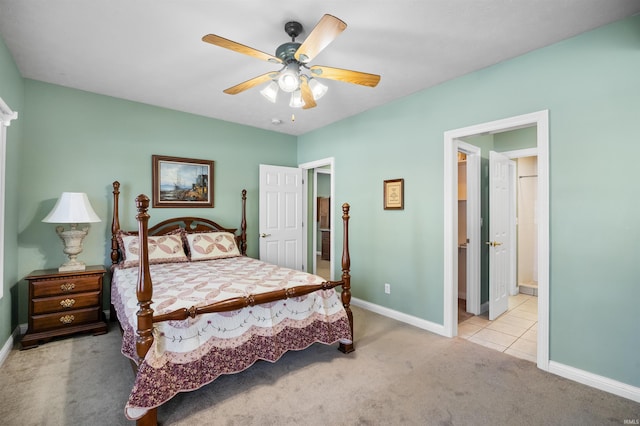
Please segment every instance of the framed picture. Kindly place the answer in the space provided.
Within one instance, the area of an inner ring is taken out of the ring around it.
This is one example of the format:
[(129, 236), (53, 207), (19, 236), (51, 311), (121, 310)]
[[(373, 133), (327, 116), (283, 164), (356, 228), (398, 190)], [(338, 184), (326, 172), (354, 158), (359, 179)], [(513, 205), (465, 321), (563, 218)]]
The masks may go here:
[(395, 179), (391, 180), (384, 180), (384, 210), (402, 210), (404, 207), (404, 179)]
[(153, 155), (152, 160), (152, 183), (153, 191), (152, 203), (154, 208), (173, 207), (214, 207), (213, 175), (214, 171), (214, 161)]

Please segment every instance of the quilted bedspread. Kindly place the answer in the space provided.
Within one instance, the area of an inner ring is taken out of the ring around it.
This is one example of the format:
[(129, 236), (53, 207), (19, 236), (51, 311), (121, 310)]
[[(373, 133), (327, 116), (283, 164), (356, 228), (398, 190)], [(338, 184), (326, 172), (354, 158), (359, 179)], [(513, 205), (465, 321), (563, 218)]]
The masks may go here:
[[(303, 349), (316, 342), (328, 344), (352, 338), (347, 317), (338, 295), (334, 290), (321, 290), (308, 295), (223, 313), (207, 314), (181, 321), (171, 321), (154, 324), (154, 343), (143, 361), (137, 358), (135, 347), (136, 313), (138, 309), (136, 291), (138, 268), (114, 268), (111, 287), (111, 299), (123, 329), (122, 353), (138, 363), (138, 374), (124, 412), (132, 420), (141, 417), (147, 410), (161, 405), (179, 392), (194, 390), (214, 380), (222, 374), (230, 374), (244, 370), (260, 359), (274, 362), (287, 351)], [(149, 265), (153, 287), (152, 307), (157, 314), (167, 313), (181, 308), (207, 305), (217, 301), (301, 285), (322, 283), (323, 279), (317, 276), (273, 265), (245, 256), (207, 261)]]

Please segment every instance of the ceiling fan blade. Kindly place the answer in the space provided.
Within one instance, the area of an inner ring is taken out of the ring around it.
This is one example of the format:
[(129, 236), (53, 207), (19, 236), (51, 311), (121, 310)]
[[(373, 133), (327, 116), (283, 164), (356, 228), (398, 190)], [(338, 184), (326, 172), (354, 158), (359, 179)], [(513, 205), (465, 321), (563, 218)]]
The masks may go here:
[(378, 75), (355, 71), (318, 65), (319, 66), (313, 66), (309, 68), (314, 77), (336, 80), (356, 84), (372, 87), (376, 87), (381, 77)]
[(246, 81), (226, 89), (222, 92), (229, 94), (235, 95), (258, 85), (273, 79), (277, 76), (277, 73), (269, 72)]
[(298, 49), (294, 55), (295, 59), (303, 63), (307, 63), (314, 58), (339, 35), (346, 29), (347, 24), (341, 20), (326, 13), (316, 25), (309, 35)]
[(301, 84), (300, 89), (302, 98), (304, 102), (302, 109), (308, 109), (316, 107), (317, 105), (314, 99), (313, 94), (309, 86), (307, 77), (303, 76), (301, 79)]
[(259, 59), (275, 63), (281, 64), (282, 60), (272, 55), (241, 44), (224, 38), (213, 34), (207, 34), (202, 39), (203, 41), (221, 47)]

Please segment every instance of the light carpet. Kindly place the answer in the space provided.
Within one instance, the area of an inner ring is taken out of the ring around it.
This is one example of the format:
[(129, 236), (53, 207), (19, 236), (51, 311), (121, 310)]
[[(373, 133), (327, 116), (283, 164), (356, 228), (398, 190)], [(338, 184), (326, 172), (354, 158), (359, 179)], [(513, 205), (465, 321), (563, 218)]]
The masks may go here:
[[(303, 351), (286, 353), (277, 363), (259, 362), (242, 373), (222, 377), (195, 392), (180, 394), (159, 409), (159, 421), (164, 425), (527, 425), (620, 425), (640, 418), (640, 404), (539, 370), (534, 364), (457, 338), (448, 339), (355, 307), (356, 351), (347, 355), (337, 352), (337, 346), (314, 345)], [(127, 359), (120, 354), (120, 333), (113, 323), (110, 332), (101, 336), (78, 336), (56, 340), (25, 352), (14, 348), (0, 370), (0, 421), (4, 425), (129, 425), (133, 423), (124, 418), (123, 409), (133, 382), (133, 374)]]

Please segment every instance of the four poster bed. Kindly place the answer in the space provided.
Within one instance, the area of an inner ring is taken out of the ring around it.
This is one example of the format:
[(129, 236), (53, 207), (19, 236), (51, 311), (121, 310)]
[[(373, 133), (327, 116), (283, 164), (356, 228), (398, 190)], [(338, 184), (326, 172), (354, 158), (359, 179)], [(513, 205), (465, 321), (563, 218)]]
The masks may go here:
[[(126, 232), (120, 229), (119, 214), (119, 182), (113, 182), (111, 318), (117, 317), (123, 332), (122, 353), (132, 360), (136, 374), (135, 383), (125, 408), (126, 417), (140, 424), (157, 424), (157, 408), (179, 392), (198, 389), (221, 375), (243, 371), (258, 360), (277, 361), (286, 351), (303, 349), (317, 342), (328, 344), (339, 342), (339, 349), (346, 353), (353, 351), (353, 317), (350, 307), (350, 259), (348, 247), (349, 204), (343, 204), (343, 247), (341, 280), (327, 282), (317, 276), (269, 264), (246, 256), (246, 191), (242, 190), (242, 215), (240, 232), (236, 236), (236, 229), (225, 228), (208, 219), (191, 217), (171, 218), (149, 228), (149, 198), (141, 194), (136, 199), (138, 231)], [(341, 295), (333, 289), (342, 286)]]

